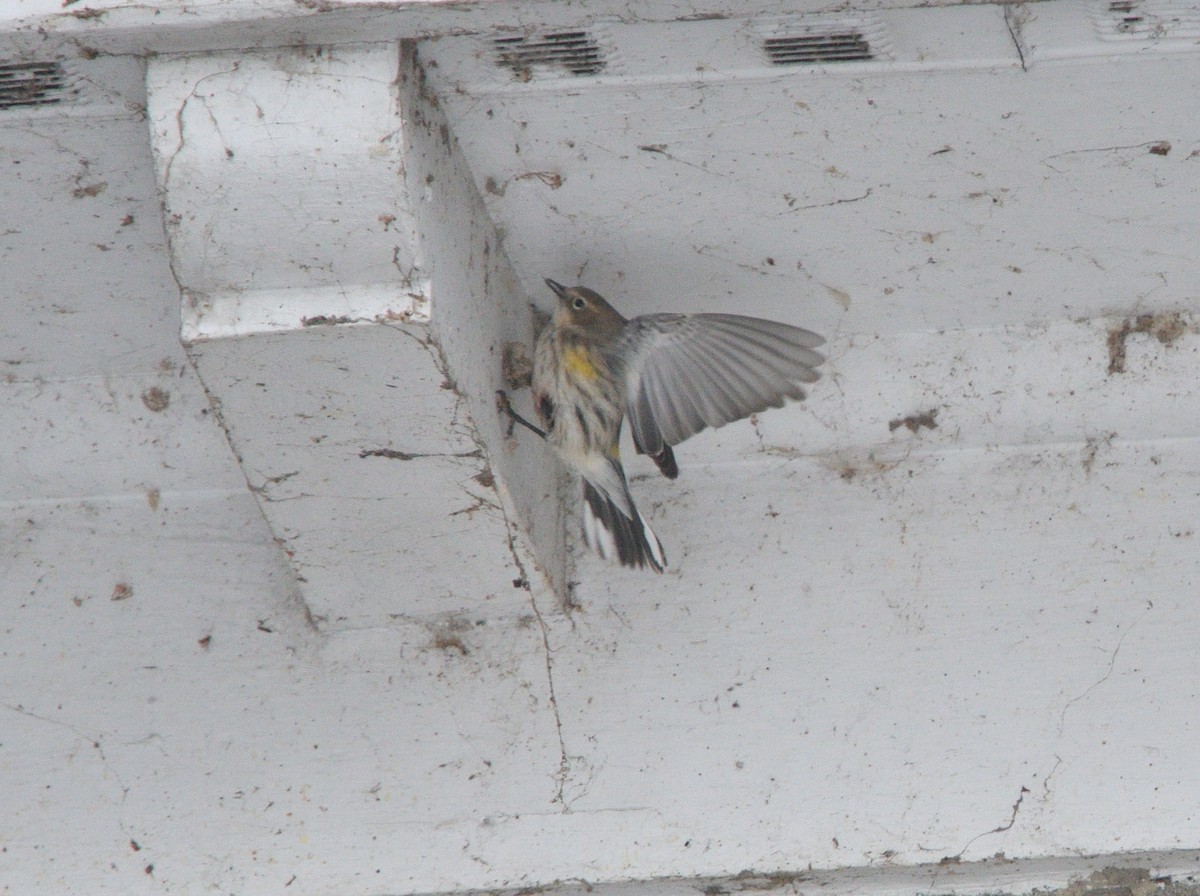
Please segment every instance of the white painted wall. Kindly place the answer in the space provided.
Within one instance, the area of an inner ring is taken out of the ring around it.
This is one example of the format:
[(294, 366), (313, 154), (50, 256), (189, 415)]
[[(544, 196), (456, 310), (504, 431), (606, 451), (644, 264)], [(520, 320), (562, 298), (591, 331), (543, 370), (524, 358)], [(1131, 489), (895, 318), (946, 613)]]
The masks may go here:
[[(940, 892), (1024, 891), (1116, 862), (1178, 877), (1196, 873), (1199, 664), (1197, 660), (1195, 230), (1200, 189), (1196, 48), (1184, 25), (1150, 40), (1106, 39), (1105, 8), (1060, 1), (1018, 8), (874, 9), (890, 57), (836, 71), (777, 72), (755, 55), (767, 4), (738, 17), (665, 25), (702, 5), (416, 4), (331, 10), (217, 0), (167, 5), (93, 4), (102, 16), (32, 2), (0, 13), (11, 52), (60, 54), (88, 85), (71, 105), (0, 112), (0, 275), (9, 324), (0, 335), (0, 425), (10, 442), (0, 464), (0, 892), (406, 893), (685, 876), (657, 890)], [(660, 578), (611, 568), (588, 556), (555, 568), (570, 535), (551, 457), (523, 433), (506, 440), (490, 404), (504, 341), (530, 338), (526, 298), (544, 302), (543, 275), (597, 287), (627, 312), (730, 308), (799, 322), (830, 335), (828, 373), (807, 402), (699, 437), (678, 449), (684, 473), (670, 484), (632, 458), (633, 488), (666, 544), (672, 568)], [(399, 246), (427, 264), (432, 322), (309, 328), (179, 346), (181, 289), (219, 282), (248, 307), (277, 286), (301, 292), (275, 323), (324, 312), (333, 286), (397, 283), (383, 259)], [(430, 85), (417, 85), (394, 38), (545, 22), (594, 28), (615, 68), (595, 81), (534, 70), (527, 81), (495, 68), (487, 40), (467, 33), (419, 43)], [(396, 233), (351, 201), (352, 219), (314, 212), (315, 231), (230, 211), (365, 188), (411, 215), (412, 229)], [(172, 51), (322, 41), (363, 47), (318, 58), (329, 93), (290, 89), (274, 54), (174, 59)], [(300, 150), (342, 134), (390, 134), (399, 123), (412, 138), (374, 157), (367, 143), (310, 179)], [(244, 112), (261, 78), (274, 112), (298, 102), (291, 155), (269, 152), (273, 133)], [(522, 513), (551, 572), (575, 580), (571, 613), (535, 574), (513, 522)], [(189, 126), (211, 138), (182, 181), (166, 176), (164, 149)], [(233, 58), (247, 81), (199, 102), (198, 82)], [(141, 58), (87, 55), (93, 50), (164, 54), (144, 96)], [(294, 249), (328, 253), (310, 285)], [(246, 168), (238, 177), (213, 175), (227, 145)], [(897, 422), (936, 409), (936, 430)], [(783, 876), (694, 881), (750, 869)], [(352, 87), (352, 58), (372, 60)], [(185, 217), (164, 227), (160, 202)]]

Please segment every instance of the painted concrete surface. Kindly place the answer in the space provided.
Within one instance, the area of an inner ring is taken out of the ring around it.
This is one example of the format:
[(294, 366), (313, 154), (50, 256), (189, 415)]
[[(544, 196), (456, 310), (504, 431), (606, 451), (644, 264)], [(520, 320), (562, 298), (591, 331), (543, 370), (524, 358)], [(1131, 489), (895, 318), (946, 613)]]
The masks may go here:
[[(0, 273), (10, 325), (0, 337), (0, 422), (11, 447), (0, 458), (0, 892), (386, 894), (672, 878), (659, 884), (610, 884), (612, 892), (1028, 892), (1116, 866), (1143, 871), (1119, 886), (1144, 896), (1197, 873), (1200, 662), (1196, 659), (1197, 339), (1189, 235), (1195, 212), (1194, 57), (1021, 68), (1015, 45), (996, 69), (826, 80), (747, 76), (707, 85), (612, 83), (595, 92), (531, 80), (484, 91), (442, 56), (424, 100), (444, 113), (455, 139), (425, 147), (427, 165), (461, 166), (443, 196), (488, 205), (520, 283), (496, 288), (511, 302), (542, 298), (539, 277), (579, 275), (630, 311), (722, 307), (733, 290), (745, 309), (798, 321), (830, 334), (828, 366), (810, 401), (699, 437), (679, 449), (682, 477), (670, 484), (631, 457), (633, 488), (672, 560), (663, 577), (633, 574), (576, 554), (569, 608), (527, 568), (504, 477), (555, 469), (544, 447), (486, 415), (500, 358), (471, 346), (523, 331), (525, 309), (443, 317), (445, 359), (429, 345), (439, 310), (485, 281), (471, 253), (433, 276), (433, 324), (323, 326), (180, 347), (180, 289), (156, 191), (150, 129), (128, 84), (140, 61), (97, 59), (120, 89), (62, 115), (46, 109), (0, 119)], [(771, 173), (791, 173), (789, 147), (803, 148), (805, 190), (830, 206), (791, 214)], [(770, 98), (763, 141), (736, 140), (754, 96)], [(1057, 98), (1091, 88), (1123, 115), (1090, 115)], [(449, 258), (455, 233), (418, 214), (419, 238)], [(698, 213), (716, 201), (742, 215), (723, 225)], [(454, 47), (451, 38), (418, 49), (427, 62)], [(936, 114), (918, 103), (914, 84), (941, 98)], [(698, 235), (667, 226), (670, 216), (697, 219)], [(490, 221), (465, 243), (489, 242)]]
[[(528, 594), (511, 584), (521, 574), (508, 543), (509, 534), (484, 454), (475, 437), (463, 403), (440, 370), (425, 327), (399, 324), (361, 327), (318, 327), (299, 333), (207, 342), (191, 349), (208, 389), (221, 397), (222, 421), (275, 534), (289, 553), (315, 621), (323, 631), (388, 624), (389, 620), (469, 614), (511, 616), (528, 612)], [(443, 517), (442, 525), (414, 530), (410, 519)]]
[[(183, 336), (188, 340), (297, 328), (316, 318), (344, 320), (428, 320), (428, 289), (420, 274), (412, 200), (395, 172), (404, 168), (403, 133), (395, 125), (395, 99), (388, 87), (396, 74), (396, 50), (386, 43), (358, 50), (186, 55), (157, 60), (148, 68), (149, 115), (175, 274), (184, 295)], [(302, 112), (331, 106), (345, 109), (323, 130)], [(272, 252), (263, 252), (262, 233), (272, 233)]]
[(825, 872), (812, 870), (766, 873), (747, 871), (724, 878), (683, 878), (603, 884), (569, 881), (554, 889), (564, 896), (595, 893), (599, 896), (686, 896), (774, 892), (789, 894), (810, 892), (844, 894), (919, 892), (951, 892), (963, 894), (1031, 893), (1046, 896), (1192, 896), (1200, 889), (1192, 872), (1194, 853), (1135, 853), (1071, 859), (1014, 860), (1000, 854), (979, 863), (943, 862), (919, 866), (847, 869)]
[[(729, 309), (800, 322), (828, 335), (854, 337), (995, 327), (1192, 308), (1192, 237), (1197, 227), (1197, 141), (1192, 124), (1200, 114), (1195, 56), (1158, 54), (1152, 63), (1104, 58), (1021, 68), (1015, 52), (1001, 64), (963, 51), (958, 69), (897, 70), (890, 64), (822, 74), (769, 69), (710, 22), (680, 25), (667, 72), (652, 49), (667, 41), (660, 28), (596, 28), (595, 41), (620, 57), (621, 71), (584, 93), (563, 76), (520, 82), (495, 65), (482, 38), (444, 38), (421, 46), (490, 210), (506, 226), (506, 248), (534, 297), (544, 293), (537, 274), (584, 279), (630, 314), (653, 310)], [(1004, 32), (999, 10), (972, 9), (972, 28)], [(941, 34), (942, 12), (925, 10), (927, 30)], [(712, 72), (697, 84), (681, 78), (696, 69)], [(754, 62), (759, 69), (727, 71)]]

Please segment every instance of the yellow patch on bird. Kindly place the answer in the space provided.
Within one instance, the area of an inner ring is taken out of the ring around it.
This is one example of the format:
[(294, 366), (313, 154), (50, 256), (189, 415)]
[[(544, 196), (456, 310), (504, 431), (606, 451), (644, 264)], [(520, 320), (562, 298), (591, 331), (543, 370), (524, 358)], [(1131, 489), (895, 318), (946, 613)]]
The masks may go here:
[(598, 375), (598, 371), (587, 350), (580, 347), (573, 347), (566, 350), (562, 356), (562, 362), (571, 373), (578, 377), (586, 379), (595, 379)]

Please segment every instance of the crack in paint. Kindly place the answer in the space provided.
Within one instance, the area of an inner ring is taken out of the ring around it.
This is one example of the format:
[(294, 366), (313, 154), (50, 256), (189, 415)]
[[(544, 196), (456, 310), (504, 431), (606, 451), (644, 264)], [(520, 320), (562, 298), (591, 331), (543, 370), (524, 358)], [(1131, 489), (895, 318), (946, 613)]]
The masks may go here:
[(1129, 634), (1153, 608), (1153, 603), (1147, 600), (1147, 605), (1140, 616), (1126, 627), (1120, 636), (1110, 656), (1107, 668), (1104, 674), (1081, 693), (1068, 701), (1062, 708), (1059, 721), (1058, 736), (1061, 737), (1065, 728), (1065, 719), (1068, 711), (1073, 705), (1087, 697), (1094, 690), (1110, 678), (1114, 672), (1116, 660), (1124, 642)]
[(428, 458), (482, 459), (483, 455), (480, 449), (461, 452), (412, 453), (388, 448), (377, 448), (375, 449), (364, 449), (359, 452), (359, 458), (379, 457), (404, 461), (410, 461), (415, 459)]
[[(182, 300), (189, 303), (194, 302), (179, 273), (179, 261), (177, 257), (174, 238), (181, 219), (179, 213), (168, 213), (174, 164), (186, 145), (185, 115), (188, 105), (193, 98), (202, 101), (197, 92), (201, 84), (212, 78), (231, 75), (237, 72), (239, 67), (236, 61), (230, 69), (208, 74), (196, 81), (175, 112), (175, 124), (178, 140), (176, 146), (165, 158), (160, 185), (162, 200), (163, 225), (167, 240), (166, 258), (168, 270), (179, 291)], [(206, 109), (216, 128), (216, 120), (210, 108)], [(226, 145), (227, 159), (232, 157), (231, 151)]]
[[(519, 574), (512, 585), (527, 590), (533, 615), (539, 626), (544, 653), (548, 702), (553, 718), (558, 749), (558, 766), (554, 775), (555, 793), (552, 801), (560, 806), (563, 814), (571, 810), (564, 796), (571, 770), (571, 759), (567, 752), (561, 715), (559, 711), (552, 647), (550, 641), (550, 628), (537, 602), (528, 571), (516, 546), (516, 527), (501, 503), (494, 508), (499, 511), (505, 527), (507, 547), (513, 563)], [(452, 387), (459, 400), (455, 406), (453, 426), (458, 423), (458, 411), (462, 398), (449, 374), (449, 366), (440, 346), (434, 339), (418, 340), (429, 351), (435, 365)], [(477, 447), (470, 455), (481, 457), (490, 470), (486, 446), (476, 427), (467, 426), (467, 434)], [(414, 335), (396, 327), (391, 327), (415, 339)]]
[(84, 741), (92, 746), (104, 767), (112, 774), (121, 791), (123, 803), (131, 788), (126, 785), (118, 772), (111, 764), (104, 751), (101, 738), (92, 736), (82, 731), (74, 725), (64, 721), (41, 715), (25, 708), (19, 704), (1, 703), (2, 707), (20, 715), (51, 725), (60, 727), (69, 731), (79, 739)]
[(303, 592), (300, 575), (291, 561), (292, 553), (287, 547), (284, 539), (277, 535), (263, 505), (268, 501), (295, 500), (299, 495), (283, 499), (271, 497), (266, 491), (268, 484), (278, 484), (294, 474), (287, 474), (273, 482), (269, 479), (261, 485), (257, 486), (251, 482), (248, 469), (233, 440), (230, 427), (224, 415), (221, 401), (205, 380), (191, 346), (185, 346), (185, 356), (208, 403), (211, 414), (220, 430), (250, 493), (256, 496), (255, 504), (266, 529), (279, 549), (291, 574), (289, 598), (295, 605), (307, 629), (320, 637), (325, 634), (318, 623), (324, 619), (314, 613)]
[(989, 835), (1007, 832), (1014, 826), (1020, 808), (1026, 795), (1031, 792), (1028, 788), (1022, 785), (1017, 798), (1011, 808), (1011, 814), (1007, 822), (977, 835), (969, 840), (959, 852), (945, 860), (948, 864), (959, 862), (968, 848), (979, 839)]
[(561, 806), (564, 813), (571, 811), (565, 800), (564, 792), (570, 772), (570, 759), (566, 750), (562, 721), (558, 706), (553, 663), (553, 653), (549, 638), (549, 628), (537, 604), (536, 597), (530, 591), (530, 604), (540, 629), (545, 656), (545, 664), (548, 692), (548, 700), (553, 716), (559, 752), (559, 762), (555, 777), (556, 790), (553, 801)]
[(1056, 762), (1050, 771), (1043, 780), (1043, 787), (1042, 798), (1043, 802), (1049, 800), (1051, 796), (1050, 781), (1060, 767), (1063, 763), (1063, 759), (1058, 754), (1054, 754)]
[(1003, 8), (1004, 21), (1008, 34), (1012, 40), (1019, 58), (1022, 71), (1028, 72), (1028, 68), (1023, 41), (1023, 27), (1029, 17), (1027, 9), (1023, 3), (1006, 3)]
[[(855, 203), (869, 198), (873, 191), (869, 186), (862, 195), (844, 198), (835, 199), (831, 201), (800, 206), (796, 206), (789, 202), (789, 209), (783, 212), (778, 213), (773, 217), (780, 217), (807, 210), (833, 207), (838, 205)], [(785, 194), (785, 200), (788, 198)]]

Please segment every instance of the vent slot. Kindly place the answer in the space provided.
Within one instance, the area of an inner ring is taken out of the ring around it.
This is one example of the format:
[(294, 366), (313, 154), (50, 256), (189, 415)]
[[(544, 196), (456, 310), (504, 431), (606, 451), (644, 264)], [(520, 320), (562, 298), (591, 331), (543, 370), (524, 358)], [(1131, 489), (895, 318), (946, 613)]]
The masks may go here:
[(497, 64), (512, 71), (521, 80), (529, 80), (536, 71), (555, 70), (577, 76), (595, 76), (605, 69), (606, 61), (597, 41), (587, 31), (563, 31), (530, 36), (496, 37), (492, 41)]
[(0, 63), (0, 110), (57, 105), (72, 98), (74, 92), (70, 87), (68, 76), (59, 62), (35, 62), (31, 63)]
[(763, 48), (772, 64), (777, 66), (822, 64), (873, 60), (875, 55), (866, 36), (856, 28), (838, 31), (812, 31), (808, 33), (785, 36), (769, 37), (763, 40)]
[(1200, 8), (1182, 5), (1173, 0), (1109, 0), (1095, 5), (1094, 21), (1100, 39), (1119, 41), (1154, 41), (1176, 39), (1194, 40), (1200, 38)]
[(891, 58), (887, 29), (879, 18), (869, 15), (846, 17), (807, 16), (779, 18), (756, 23), (755, 31), (763, 53), (772, 66), (817, 66), (872, 62)]

